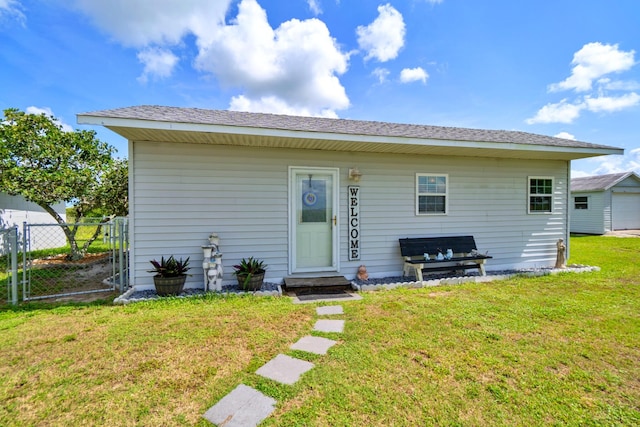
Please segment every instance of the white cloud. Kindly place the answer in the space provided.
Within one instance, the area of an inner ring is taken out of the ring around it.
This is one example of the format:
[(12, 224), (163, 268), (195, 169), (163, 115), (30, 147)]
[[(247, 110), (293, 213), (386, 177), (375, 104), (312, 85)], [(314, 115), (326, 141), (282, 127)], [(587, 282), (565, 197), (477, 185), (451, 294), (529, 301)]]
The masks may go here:
[(579, 178), (584, 177), (591, 176), (594, 174), (586, 172), (572, 169), (571, 172), (571, 178)]
[(403, 83), (408, 83), (418, 81), (422, 81), (423, 84), (426, 84), (427, 79), (429, 76), (425, 70), (420, 67), (414, 68), (406, 68), (401, 71), (400, 76), (400, 81)]
[(235, 111), (258, 112), (267, 112), (275, 114), (297, 115), (306, 116), (313, 116), (331, 118), (338, 118), (337, 114), (332, 109), (313, 110), (303, 107), (292, 107), (282, 100), (274, 96), (268, 96), (257, 99), (250, 99), (242, 95), (232, 97), (229, 109)]
[[(255, 112), (257, 107), (269, 112), (281, 111), (280, 101), (292, 112), (299, 111), (299, 114), (324, 115), (329, 111), (348, 108), (349, 100), (337, 76), (347, 71), (349, 54), (342, 53), (323, 22), (315, 18), (303, 21), (293, 19), (282, 24), (276, 29), (272, 29), (267, 20), (266, 12), (253, 0), (243, 0), (239, 5), (238, 16), (232, 24), (219, 29), (209, 43), (199, 42), (200, 51), (195, 65), (200, 71), (212, 73), (225, 86), (244, 88), (243, 97), (232, 100), (232, 109), (243, 105)], [(275, 99), (280, 102), (264, 101)]]
[(381, 62), (385, 62), (392, 59), (396, 58), (400, 49), (404, 46), (404, 39), (406, 31), (404, 21), (402, 15), (394, 8), (389, 4), (378, 6), (379, 15), (373, 22), (367, 26), (358, 26), (356, 31), (360, 48), (366, 51), (365, 60), (374, 58)]
[[(580, 116), (583, 111), (589, 111), (595, 113), (612, 113), (640, 105), (640, 94), (630, 91), (640, 89), (640, 84), (634, 81), (612, 80), (607, 74), (626, 71), (635, 65), (633, 50), (627, 52), (619, 50), (618, 45), (609, 45), (598, 43), (588, 43), (575, 53), (573, 61), (575, 65), (571, 76), (564, 81), (550, 86), (550, 91), (556, 91), (573, 89), (579, 92), (591, 92), (576, 98), (572, 103), (564, 99), (557, 103), (550, 103), (541, 108), (534, 117), (526, 120), (527, 124), (542, 123), (571, 123)], [(628, 93), (616, 96), (607, 96), (606, 91), (627, 91)]]
[(390, 72), (388, 69), (380, 67), (377, 68), (372, 71), (372, 75), (376, 77), (378, 80), (380, 84), (386, 82), (388, 75), (389, 77)]
[[(25, 114), (39, 115), (43, 114), (49, 117), (56, 117), (52, 110), (48, 107), (40, 107), (30, 106), (25, 109)], [(54, 121), (54, 123), (60, 126), (64, 132), (73, 132), (73, 127), (57, 118)]]
[(0, 19), (4, 16), (15, 19), (23, 25), (26, 18), (22, 10), (23, 8), (21, 4), (18, 0), (0, 0)]
[(640, 95), (634, 92), (616, 97), (611, 97), (603, 96), (595, 98), (589, 97), (585, 97), (585, 103), (589, 111), (596, 112), (613, 112), (618, 111), (635, 106), (640, 104)]
[(319, 0), (307, 0), (307, 3), (312, 13), (317, 16), (323, 13), (322, 9), (319, 3)]
[(612, 155), (589, 158), (572, 163), (571, 177), (574, 178), (586, 176), (590, 176), (633, 171), (640, 174), (640, 147), (626, 152), (624, 155)]
[(579, 117), (581, 111), (586, 107), (584, 103), (575, 104), (569, 103), (564, 99), (557, 103), (551, 103), (546, 105), (539, 110), (534, 117), (526, 120), (526, 123), (530, 124), (541, 123), (572, 123), (575, 119)]
[[(232, 108), (242, 104), (251, 109), (262, 108), (266, 111), (280, 111), (284, 109), (292, 113), (317, 115), (332, 114), (349, 106), (349, 100), (338, 76), (347, 71), (350, 53), (343, 53), (323, 22), (317, 19), (286, 21), (274, 30), (269, 23), (265, 12), (255, 0), (239, 0), (237, 17), (227, 24), (225, 18), (234, 0), (74, 0), (76, 6), (90, 17), (97, 25), (121, 44), (139, 48), (138, 58), (145, 68), (138, 80), (143, 83), (150, 78), (161, 78), (170, 76), (178, 61), (177, 56), (171, 51), (182, 47), (184, 36), (193, 35), (198, 52), (193, 65), (197, 70), (211, 75), (224, 87), (242, 91), (231, 102)], [(310, 8), (319, 7), (319, 0), (307, 0)]]
[(574, 65), (571, 76), (561, 82), (550, 85), (549, 90), (553, 92), (567, 90), (574, 90), (580, 92), (591, 90), (593, 81), (601, 77), (611, 73), (617, 73), (628, 70), (635, 64), (634, 57), (635, 51), (623, 51), (619, 50), (618, 44), (612, 45), (597, 42), (586, 44), (578, 51), (574, 55), (572, 62)]
[(565, 132), (563, 131), (553, 136), (560, 138), (571, 140), (576, 140), (575, 136), (567, 132)]
[(557, 103), (549, 103), (540, 109), (535, 116), (526, 120), (526, 124), (547, 123), (563, 123), (570, 124), (579, 117), (583, 110), (597, 113), (601, 112), (608, 113), (612, 113), (640, 105), (640, 95), (634, 92), (615, 97), (607, 96), (600, 96), (596, 97), (586, 96), (581, 100), (574, 103), (569, 103), (566, 98)]
[(640, 90), (640, 83), (635, 81), (625, 81), (619, 80), (613, 81), (608, 78), (603, 78), (597, 81), (599, 88), (606, 90), (617, 91), (629, 91)]
[(165, 78), (171, 76), (174, 68), (178, 62), (178, 57), (174, 55), (171, 51), (155, 47), (142, 50), (137, 56), (139, 61), (144, 64), (143, 74), (138, 79), (141, 83), (146, 83), (149, 77), (156, 78)]
[(191, 33), (200, 38), (206, 38), (213, 29), (224, 23), (225, 15), (232, 0), (133, 0), (74, 0), (74, 4), (94, 21), (98, 27), (112, 36), (119, 42), (126, 46), (142, 48), (152, 44), (159, 45), (177, 45), (185, 35)]
[(590, 175), (598, 175), (614, 173), (619, 173), (633, 171), (640, 174), (640, 147), (626, 152), (625, 155), (613, 155), (597, 157), (586, 159), (582, 164), (592, 165), (590, 171), (586, 172), (577, 170), (572, 170), (572, 177), (577, 177), (574, 173)]

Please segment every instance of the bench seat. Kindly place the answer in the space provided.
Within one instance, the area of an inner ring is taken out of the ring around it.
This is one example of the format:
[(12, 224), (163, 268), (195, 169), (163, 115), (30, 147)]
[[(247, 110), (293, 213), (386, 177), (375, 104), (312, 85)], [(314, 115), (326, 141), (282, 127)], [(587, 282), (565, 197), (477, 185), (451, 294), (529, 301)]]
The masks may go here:
[[(493, 258), (488, 255), (479, 254), (473, 236), (445, 236), (439, 237), (405, 238), (399, 240), (400, 247), (404, 262), (403, 275), (407, 276), (413, 269), (417, 281), (423, 281), (423, 270), (432, 271), (464, 271), (468, 269), (478, 269), (482, 276), (487, 275), (484, 266), (487, 259)], [(438, 252), (445, 253), (449, 248), (453, 251), (453, 258), (440, 260), (434, 259)], [(430, 254), (430, 259), (426, 260), (424, 254)]]

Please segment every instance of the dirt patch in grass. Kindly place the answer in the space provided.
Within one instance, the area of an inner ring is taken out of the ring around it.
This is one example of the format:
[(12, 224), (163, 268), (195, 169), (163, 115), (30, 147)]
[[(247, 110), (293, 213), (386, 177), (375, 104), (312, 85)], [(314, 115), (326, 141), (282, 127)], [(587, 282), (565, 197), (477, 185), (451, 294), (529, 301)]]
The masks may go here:
[(71, 266), (84, 266), (105, 260), (109, 258), (109, 253), (104, 252), (102, 253), (91, 253), (87, 254), (81, 259), (72, 261), (68, 259), (67, 254), (59, 254), (54, 256), (32, 260), (32, 265)]
[(454, 293), (450, 291), (445, 291), (443, 292), (430, 292), (428, 295), (428, 296), (433, 298), (442, 297), (447, 297), (452, 295)]
[[(114, 299), (118, 293), (112, 290), (112, 286), (103, 282), (113, 274), (109, 253), (91, 253), (79, 260), (72, 261), (68, 260), (66, 254), (61, 254), (45, 258), (32, 260), (31, 287), (33, 297), (40, 297), (49, 295), (70, 294), (76, 294), (49, 298), (48, 300), (56, 302), (89, 302), (106, 299)], [(90, 291), (97, 291), (94, 293), (84, 293)]]

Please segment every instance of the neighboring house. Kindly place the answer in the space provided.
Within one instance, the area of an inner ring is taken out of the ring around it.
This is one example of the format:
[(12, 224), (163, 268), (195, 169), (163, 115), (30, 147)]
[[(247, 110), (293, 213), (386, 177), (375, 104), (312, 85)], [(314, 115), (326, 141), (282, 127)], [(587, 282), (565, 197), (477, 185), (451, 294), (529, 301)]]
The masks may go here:
[[(623, 154), (623, 149), (521, 132), (455, 128), (362, 121), (153, 106), (140, 106), (78, 114), (79, 124), (103, 125), (129, 140), (131, 283), (138, 288), (153, 288), (149, 260), (163, 255), (190, 256), (195, 268), (202, 259), (201, 247), (211, 232), (219, 233), (225, 282), (233, 281), (232, 268), (242, 257), (257, 256), (268, 264), (266, 281), (278, 281), (287, 276), (341, 274), (352, 280), (360, 264), (365, 264), (371, 277), (401, 276), (403, 267), (397, 238), (425, 236), (474, 235), (480, 252), (494, 256), (487, 264), (487, 270), (555, 265), (557, 239), (569, 239), (568, 219), (570, 160), (610, 154)], [(186, 287), (203, 286), (202, 269), (194, 268)]]
[[(54, 218), (37, 204), (28, 201), (21, 196), (12, 196), (5, 193), (0, 193), (0, 228), (10, 228), (17, 225), (20, 235), (22, 235), (25, 222), (29, 224), (57, 224)], [(46, 229), (41, 227), (41, 231), (36, 231), (31, 234), (30, 250), (53, 248), (63, 246), (67, 243), (65, 236), (62, 230), (58, 228), (47, 227)], [(53, 206), (55, 210), (61, 217), (66, 219), (66, 206), (64, 201)]]
[(633, 172), (620, 173), (571, 179), (571, 224), (570, 229), (571, 233), (602, 234), (613, 230), (640, 229), (640, 176)]

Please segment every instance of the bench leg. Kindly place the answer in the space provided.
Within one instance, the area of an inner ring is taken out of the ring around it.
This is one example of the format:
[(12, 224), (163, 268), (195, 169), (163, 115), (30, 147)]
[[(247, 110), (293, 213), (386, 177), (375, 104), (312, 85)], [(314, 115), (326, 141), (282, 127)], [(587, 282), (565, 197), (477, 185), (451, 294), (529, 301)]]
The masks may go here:
[(483, 260), (477, 265), (479, 265), (479, 269), (480, 271), (482, 276), (486, 276), (486, 273), (484, 265), (484, 260)]
[(411, 265), (407, 263), (404, 263), (403, 266), (403, 277), (404, 277), (408, 276)]
[(422, 269), (422, 265), (419, 265), (415, 267), (415, 272), (416, 280), (420, 282), (424, 281), (423, 280)]
[(416, 264), (404, 263), (403, 270), (403, 277), (409, 276), (410, 270), (414, 270), (414, 276), (416, 277), (416, 281), (422, 281), (423, 279), (422, 272), (423, 264)]

